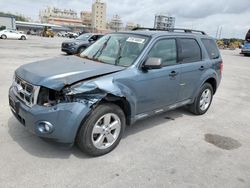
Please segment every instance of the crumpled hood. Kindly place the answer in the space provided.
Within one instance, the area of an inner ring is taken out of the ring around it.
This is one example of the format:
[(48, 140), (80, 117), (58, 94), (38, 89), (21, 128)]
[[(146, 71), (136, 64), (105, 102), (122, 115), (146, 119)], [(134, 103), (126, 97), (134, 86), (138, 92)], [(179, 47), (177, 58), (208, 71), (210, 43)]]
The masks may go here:
[(15, 72), (17, 76), (32, 84), (49, 88), (57, 90), (61, 90), (64, 86), (72, 84), (79, 81), (93, 77), (104, 75), (116, 72), (125, 69), (124, 67), (100, 63), (93, 61), (74, 56), (67, 57), (61, 57), (45, 60), (40, 61), (33, 63), (23, 65), (18, 68)]

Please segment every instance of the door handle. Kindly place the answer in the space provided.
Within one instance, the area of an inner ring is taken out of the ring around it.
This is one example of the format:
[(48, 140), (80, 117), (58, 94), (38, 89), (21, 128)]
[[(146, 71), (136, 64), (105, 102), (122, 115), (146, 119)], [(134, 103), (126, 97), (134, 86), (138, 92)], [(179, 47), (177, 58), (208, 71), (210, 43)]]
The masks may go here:
[(175, 71), (172, 71), (169, 75), (170, 77), (174, 77), (178, 75), (179, 74)]
[(202, 71), (206, 68), (203, 66), (202, 66), (198, 69), (201, 71)]

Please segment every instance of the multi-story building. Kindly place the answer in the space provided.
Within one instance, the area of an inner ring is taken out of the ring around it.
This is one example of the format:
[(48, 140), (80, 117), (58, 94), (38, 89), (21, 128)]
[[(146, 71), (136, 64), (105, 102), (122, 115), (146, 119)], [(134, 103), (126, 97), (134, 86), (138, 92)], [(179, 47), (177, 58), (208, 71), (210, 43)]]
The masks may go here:
[(174, 28), (175, 24), (175, 17), (169, 16), (170, 15), (157, 14), (156, 16), (155, 14), (154, 28), (159, 29), (165, 29)]
[(111, 20), (108, 24), (108, 29), (110, 29), (114, 31), (119, 31), (123, 29), (123, 24), (121, 19), (119, 15), (117, 15), (117, 14), (113, 16)]
[(88, 11), (82, 11), (80, 14), (80, 15), (83, 25), (89, 28), (91, 28), (92, 24), (92, 13)]
[(40, 11), (39, 15), (41, 23), (46, 23), (59, 25), (73, 27), (80, 27), (82, 26), (82, 22), (80, 18), (77, 17), (77, 12), (74, 11), (70, 9), (69, 10), (63, 9), (65, 10), (52, 7), (48, 7), (45, 9)]
[(101, 2), (100, 0), (96, 0), (96, 2), (92, 4), (92, 28), (97, 30), (99, 31), (106, 30), (106, 3)]

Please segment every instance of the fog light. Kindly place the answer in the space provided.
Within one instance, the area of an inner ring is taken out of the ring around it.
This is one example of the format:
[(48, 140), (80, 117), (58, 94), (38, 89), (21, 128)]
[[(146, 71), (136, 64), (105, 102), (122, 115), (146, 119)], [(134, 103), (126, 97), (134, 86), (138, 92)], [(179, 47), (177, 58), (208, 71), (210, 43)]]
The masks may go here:
[(38, 123), (38, 131), (41, 133), (49, 133), (53, 132), (54, 128), (52, 124), (50, 122), (44, 121), (42, 121)]

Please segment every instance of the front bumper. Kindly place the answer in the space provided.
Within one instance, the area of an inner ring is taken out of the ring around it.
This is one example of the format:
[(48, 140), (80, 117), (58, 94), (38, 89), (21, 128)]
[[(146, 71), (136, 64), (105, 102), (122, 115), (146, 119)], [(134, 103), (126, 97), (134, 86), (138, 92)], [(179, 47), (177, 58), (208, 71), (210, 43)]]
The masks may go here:
[(241, 52), (241, 54), (250, 54), (250, 49), (242, 49)]
[[(57, 142), (70, 144), (74, 142), (78, 129), (81, 124), (83, 119), (89, 114), (90, 110), (88, 106), (83, 103), (74, 102), (70, 103), (61, 103), (56, 105), (52, 107), (46, 107), (35, 105), (31, 108), (27, 106), (16, 97), (13, 86), (9, 90), (9, 99), (11, 110), (16, 118), (18, 119), (20, 123), (24, 125), (27, 130), (40, 137), (51, 139)], [(45, 121), (50, 122), (53, 126), (53, 131), (50, 133), (41, 133), (38, 128), (38, 124)]]
[(71, 46), (63, 47), (62, 45), (61, 50), (63, 52), (64, 52), (72, 54), (77, 54), (78, 50), (77, 46)]

